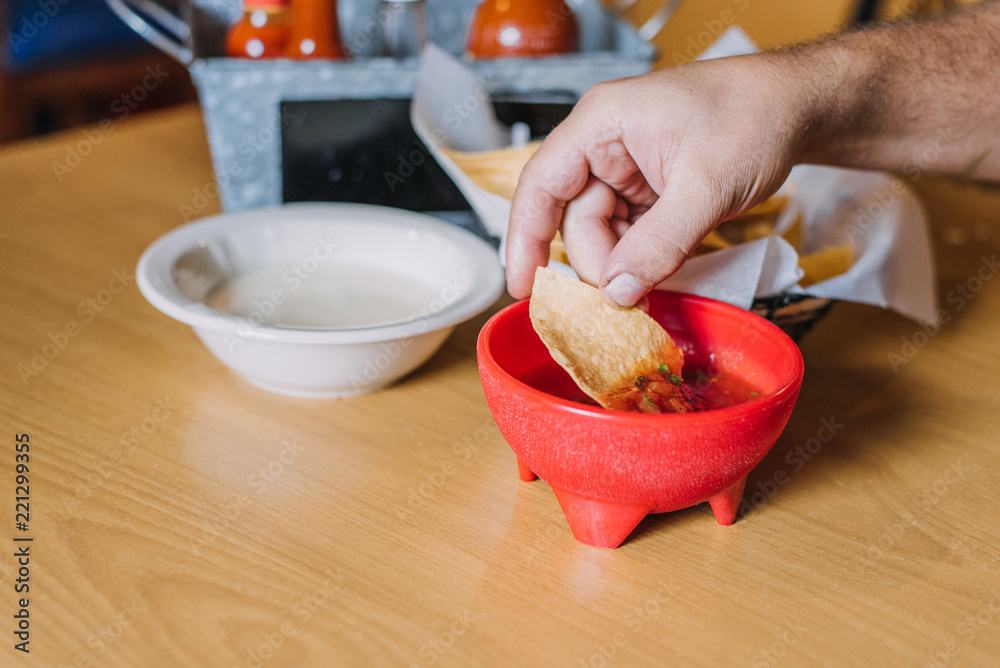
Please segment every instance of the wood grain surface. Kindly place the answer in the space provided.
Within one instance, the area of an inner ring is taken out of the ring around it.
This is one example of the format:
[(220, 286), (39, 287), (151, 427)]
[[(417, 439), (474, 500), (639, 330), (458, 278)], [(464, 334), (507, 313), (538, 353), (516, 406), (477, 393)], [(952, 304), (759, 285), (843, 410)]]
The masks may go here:
[[(2, 666), (685, 666), (985, 666), (1000, 659), (1000, 494), (995, 483), (1000, 466), (1000, 280), (989, 260), (1000, 250), (1000, 195), (973, 186), (918, 180), (934, 221), (940, 294), (949, 321), (930, 335), (908, 320), (871, 307), (841, 304), (802, 343), (807, 370), (802, 396), (781, 439), (748, 479), (746, 512), (732, 527), (717, 526), (707, 505), (648, 518), (619, 550), (595, 549), (574, 541), (547, 484), (519, 482), (513, 454), (495, 429), (481, 392), (474, 356), (475, 337), (490, 312), (462, 325), (429, 364), (387, 391), (347, 400), (296, 400), (256, 390), (215, 361), (189, 329), (154, 310), (137, 292), (132, 271), (140, 254), (156, 237), (183, 223), (182, 203), (214, 214), (209, 157), (198, 111), (188, 108), (116, 124), (96, 142), (77, 131), (5, 148), (0, 154), (0, 473)], [(14, 529), (15, 436), (30, 435), (30, 529)], [(13, 649), (21, 597), (30, 598), (30, 655)], [(30, 594), (16, 594), (17, 547), (30, 544)], [(53, 165), (87, 149), (66, 173)], [(890, 353), (909, 358), (895, 371)]]

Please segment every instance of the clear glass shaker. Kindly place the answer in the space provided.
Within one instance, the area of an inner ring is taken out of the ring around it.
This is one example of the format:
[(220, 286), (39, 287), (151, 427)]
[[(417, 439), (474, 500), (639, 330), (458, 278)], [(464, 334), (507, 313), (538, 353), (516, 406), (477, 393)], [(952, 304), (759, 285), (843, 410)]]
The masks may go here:
[(404, 58), (419, 55), (427, 41), (427, 25), (425, 0), (382, 0), (381, 5), (382, 10), (381, 14), (384, 18), (383, 33), (383, 55), (395, 58)]

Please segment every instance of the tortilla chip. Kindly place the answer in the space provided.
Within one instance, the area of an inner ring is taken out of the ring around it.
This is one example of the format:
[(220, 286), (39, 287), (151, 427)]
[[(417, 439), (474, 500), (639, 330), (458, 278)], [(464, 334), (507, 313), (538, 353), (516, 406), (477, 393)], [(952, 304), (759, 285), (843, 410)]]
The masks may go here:
[(798, 251), (801, 251), (803, 234), (803, 216), (799, 212), (789, 227), (780, 234), (783, 238)]
[(739, 217), (767, 216), (781, 213), (789, 202), (790, 198), (784, 195), (772, 195), (771, 197), (749, 209)]
[(512, 199), (520, 174), (525, 165), (540, 145), (538, 140), (519, 147), (509, 147), (492, 151), (470, 152), (451, 150), (442, 150), (476, 185), (485, 190), (510, 200)]
[(774, 232), (774, 225), (772, 221), (768, 220), (757, 220), (748, 223), (743, 227), (744, 241), (747, 243), (771, 236)]
[(853, 261), (853, 254), (851, 245), (843, 245), (827, 248), (817, 252), (799, 256), (799, 265), (805, 272), (803, 277), (800, 281), (800, 286), (805, 287), (835, 277), (847, 272), (851, 268)]
[(607, 409), (612, 391), (632, 382), (640, 375), (664, 363), (671, 372), (680, 376), (683, 364), (683, 354), (663, 328), (647, 314), (636, 308), (625, 310), (615, 309), (604, 302), (596, 288), (547, 268), (541, 267), (536, 271), (529, 308), (530, 317), (535, 330), (547, 347), (554, 360), (562, 366), (585, 393)]
[[(774, 195), (738, 216), (719, 225), (715, 231), (720, 239), (728, 245), (735, 245), (754, 241), (772, 235), (779, 218), (790, 200), (789, 196), (781, 195)], [(716, 246), (713, 250), (726, 246)]]
[(694, 252), (695, 255), (701, 254), (730, 247), (734, 245), (720, 235), (716, 230), (712, 230), (701, 242)]
[(730, 245), (737, 245), (757, 240), (772, 235), (777, 221), (777, 216), (757, 216), (749, 217), (744, 215), (721, 223), (715, 230), (720, 237)]

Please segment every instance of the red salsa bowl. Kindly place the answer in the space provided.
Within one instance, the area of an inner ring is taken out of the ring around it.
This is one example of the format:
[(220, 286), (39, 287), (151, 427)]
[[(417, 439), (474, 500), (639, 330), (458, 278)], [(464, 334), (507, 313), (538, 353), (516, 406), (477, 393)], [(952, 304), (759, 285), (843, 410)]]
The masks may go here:
[(477, 345), (478, 364), (487, 403), (502, 434), (516, 454), (521, 478), (527, 481), (540, 477), (552, 487), (576, 539), (582, 543), (609, 548), (618, 547), (647, 514), (673, 511), (709, 501), (719, 524), (733, 524), (748, 474), (773, 446), (788, 420), (800, 390), (805, 365), (798, 347), (782, 330), (759, 316), (725, 303), (688, 294), (655, 291), (649, 295), (649, 312), (685, 352), (684, 382), (712, 402), (725, 403), (730, 393), (735, 403), (699, 412), (652, 414), (609, 410), (582, 402), (587, 399), (551, 356), (531, 325), (526, 300), (502, 309), (482, 328)]

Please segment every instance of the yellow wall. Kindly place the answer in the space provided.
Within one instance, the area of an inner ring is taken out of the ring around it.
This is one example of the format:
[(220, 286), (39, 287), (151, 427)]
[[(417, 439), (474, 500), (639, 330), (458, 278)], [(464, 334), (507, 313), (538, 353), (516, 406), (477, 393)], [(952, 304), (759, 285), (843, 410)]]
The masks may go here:
[[(680, 7), (672, 19), (653, 41), (660, 54), (657, 68), (689, 61), (729, 25), (740, 25), (758, 45), (765, 48), (784, 45), (814, 39), (828, 33), (844, 30), (853, 16), (861, 0), (682, 0)], [(976, 0), (883, 0), (880, 16), (888, 17), (932, 11), (959, 4), (968, 4)], [(639, 0), (625, 14), (637, 27), (651, 16), (666, 0)], [(604, 0), (607, 5), (614, 6), (616, 0)]]
[[(739, 25), (762, 47), (772, 47), (812, 39), (844, 27), (855, 6), (854, 0), (683, 0), (680, 7), (672, 19), (653, 41), (660, 54), (657, 66), (661, 67), (690, 61), (728, 25)], [(653, 15), (664, 0), (639, 0), (625, 15), (637, 26)]]

